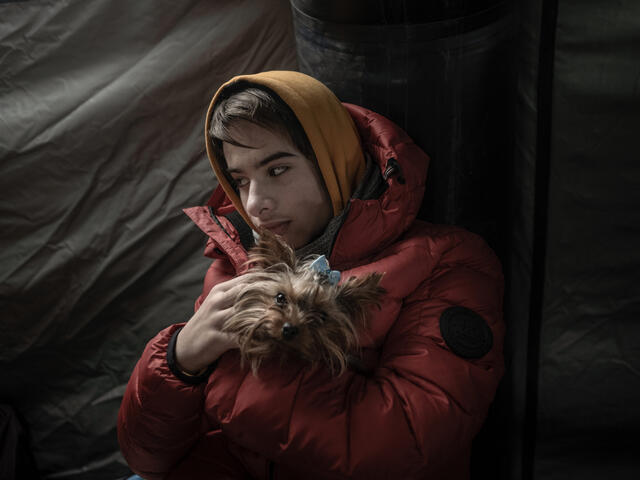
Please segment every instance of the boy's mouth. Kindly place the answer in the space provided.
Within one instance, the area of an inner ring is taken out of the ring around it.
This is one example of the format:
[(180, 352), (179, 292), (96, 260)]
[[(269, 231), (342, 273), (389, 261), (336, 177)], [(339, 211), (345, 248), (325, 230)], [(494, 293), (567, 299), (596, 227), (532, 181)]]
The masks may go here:
[(291, 221), (283, 221), (279, 222), (273, 222), (266, 224), (260, 226), (276, 234), (281, 235), (285, 234)]

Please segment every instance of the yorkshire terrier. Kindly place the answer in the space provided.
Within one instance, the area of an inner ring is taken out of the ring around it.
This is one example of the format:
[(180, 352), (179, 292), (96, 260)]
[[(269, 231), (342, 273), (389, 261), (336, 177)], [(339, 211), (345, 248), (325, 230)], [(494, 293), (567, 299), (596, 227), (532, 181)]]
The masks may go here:
[(380, 306), (379, 298), (385, 291), (379, 284), (383, 274), (371, 273), (361, 277), (352, 277), (339, 283), (340, 272), (330, 270), (325, 256), (317, 256), (298, 261), (293, 250), (272, 232), (264, 231), (255, 247), (249, 251), (249, 270), (245, 275), (248, 283), (237, 296), (231, 317), (224, 323), (223, 330), (237, 337), (242, 363), (248, 362), (255, 376), (263, 359), (277, 357), (283, 360), (296, 357), (313, 364), (323, 361), (334, 375), (340, 375), (347, 369), (359, 347), (359, 335), (366, 326), (369, 307)]

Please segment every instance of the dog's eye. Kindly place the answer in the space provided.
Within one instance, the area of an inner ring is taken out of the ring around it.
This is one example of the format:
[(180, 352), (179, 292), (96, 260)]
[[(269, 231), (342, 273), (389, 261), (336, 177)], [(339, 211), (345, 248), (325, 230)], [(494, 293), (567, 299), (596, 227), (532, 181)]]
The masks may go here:
[(278, 306), (283, 306), (287, 304), (287, 300), (285, 295), (282, 293), (277, 293), (277, 294), (275, 297), (275, 301)]

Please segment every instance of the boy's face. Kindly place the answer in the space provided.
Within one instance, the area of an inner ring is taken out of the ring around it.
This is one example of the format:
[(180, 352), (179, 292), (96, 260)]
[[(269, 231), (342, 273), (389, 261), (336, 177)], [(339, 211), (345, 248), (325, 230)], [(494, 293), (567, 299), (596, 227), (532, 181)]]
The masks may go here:
[(312, 162), (301, 154), (284, 135), (245, 121), (240, 121), (230, 129), (235, 141), (247, 147), (242, 147), (223, 142), (223, 149), (229, 172), (236, 184), (243, 207), (256, 227), (264, 228), (282, 236), (293, 249), (302, 247), (320, 235), (333, 215), (332, 205), (323, 180)]

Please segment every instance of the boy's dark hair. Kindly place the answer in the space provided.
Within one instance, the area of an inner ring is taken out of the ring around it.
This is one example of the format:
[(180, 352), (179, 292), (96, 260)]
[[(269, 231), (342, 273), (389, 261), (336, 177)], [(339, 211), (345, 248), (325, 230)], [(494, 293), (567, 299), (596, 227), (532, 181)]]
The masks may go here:
[(281, 134), (290, 139), (293, 145), (307, 158), (317, 165), (313, 149), (301, 124), (291, 109), (276, 93), (265, 87), (245, 82), (238, 82), (229, 86), (223, 91), (213, 112), (208, 133), (214, 153), (225, 172), (227, 167), (222, 146), (223, 142), (239, 146), (245, 146), (234, 139), (230, 131), (233, 125), (239, 120), (244, 120)]

